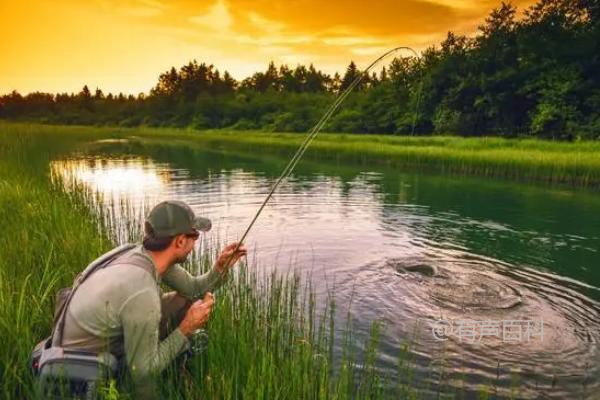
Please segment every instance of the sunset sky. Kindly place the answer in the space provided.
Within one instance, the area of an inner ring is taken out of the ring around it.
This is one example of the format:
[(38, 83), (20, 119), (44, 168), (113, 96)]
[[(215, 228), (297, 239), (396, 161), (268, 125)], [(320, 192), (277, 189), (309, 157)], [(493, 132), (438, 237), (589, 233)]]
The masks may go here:
[[(490, 11), (499, 4), (499, 0), (377, 0), (373, 1), (339, 0), (100, 0), (0, 0), (0, 95), (16, 89), (23, 94), (38, 90), (48, 92), (78, 92), (85, 83), (93, 90), (98, 87), (107, 92), (133, 94), (147, 92), (156, 82), (159, 74), (173, 66), (178, 68), (192, 59), (213, 64), (221, 71), (227, 70), (238, 80), (258, 70), (265, 70), (269, 60), (290, 65), (314, 63), (316, 67), (330, 73), (344, 70), (351, 59), (361, 68), (391, 47), (410, 46), (419, 51), (442, 40), (449, 30), (460, 33), (472, 34)], [(532, 0), (515, 0), (515, 4), (521, 9)]]

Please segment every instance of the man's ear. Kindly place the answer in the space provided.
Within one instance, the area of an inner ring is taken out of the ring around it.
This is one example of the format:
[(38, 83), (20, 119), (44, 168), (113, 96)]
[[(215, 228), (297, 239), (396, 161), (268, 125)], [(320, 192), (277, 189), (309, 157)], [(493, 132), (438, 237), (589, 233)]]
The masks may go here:
[(176, 249), (183, 248), (185, 244), (185, 235), (183, 234), (178, 234), (180, 235), (175, 236), (173, 240), (173, 245), (174, 245)]

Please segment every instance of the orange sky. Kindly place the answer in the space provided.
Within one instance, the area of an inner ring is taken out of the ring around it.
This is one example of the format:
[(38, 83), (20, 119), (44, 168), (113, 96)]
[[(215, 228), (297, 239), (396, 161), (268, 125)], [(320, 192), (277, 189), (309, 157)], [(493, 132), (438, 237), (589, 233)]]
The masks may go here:
[[(173, 66), (178, 68), (192, 59), (212, 63), (222, 71), (227, 69), (238, 80), (256, 71), (265, 69), (269, 60), (292, 65), (311, 62), (326, 72), (342, 71), (352, 58), (361, 68), (389, 48), (397, 46), (411, 46), (418, 51), (443, 39), (448, 30), (471, 35), (499, 0), (278, 0), (0, 0), (0, 95), (15, 89), (22, 93), (38, 90), (48, 92), (78, 92), (85, 83), (92, 89), (99, 87), (106, 92), (145, 93), (156, 83), (159, 74)], [(520, 8), (532, 0), (514, 0)]]

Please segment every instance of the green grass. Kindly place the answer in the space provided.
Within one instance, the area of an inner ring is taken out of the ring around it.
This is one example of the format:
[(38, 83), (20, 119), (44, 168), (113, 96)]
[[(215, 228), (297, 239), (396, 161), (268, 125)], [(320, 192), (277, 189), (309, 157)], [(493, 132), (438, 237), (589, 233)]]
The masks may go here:
[[(181, 376), (178, 370), (167, 370), (160, 385), (163, 397), (175, 399), (218, 398), (328, 398), (335, 399), (358, 398), (380, 398), (386, 395), (384, 381), (375, 367), (378, 328), (376, 323), (364, 352), (358, 351), (350, 320), (341, 339), (342, 354), (334, 355), (335, 303), (332, 297), (318, 314), (316, 300), (310, 285), (310, 276), (303, 279), (296, 275), (283, 276), (273, 273), (263, 273), (259, 268), (244, 266), (217, 294), (218, 304), (209, 325), (210, 341), (208, 351), (191, 362), (189, 375)], [(64, 190), (74, 182), (62, 182), (50, 177), (49, 160), (79, 149), (87, 139), (112, 136), (109, 131), (97, 131), (80, 128), (45, 128), (11, 125), (0, 129), (0, 334), (0, 398), (35, 398), (32, 377), (28, 370), (28, 358), (32, 346), (50, 333), (54, 295), (59, 288), (71, 284), (74, 277), (87, 263), (114, 245), (116, 230), (111, 214), (94, 205), (90, 194), (81, 186)], [(105, 398), (133, 398), (126, 387), (118, 387), (112, 382), (104, 390)], [(397, 392), (417, 397), (418, 389), (403, 383), (396, 388)], [(139, 227), (133, 214), (128, 230), (132, 237), (139, 236)], [(206, 268), (217, 251), (216, 247), (201, 260)]]
[[(209, 325), (210, 342), (207, 352), (191, 361), (190, 375), (182, 376), (175, 370), (168, 370), (160, 385), (163, 397), (173, 399), (218, 398), (302, 398), (335, 399), (358, 398), (422, 398), (430, 390), (449, 398), (465, 397), (460, 388), (444, 383), (448, 373), (433, 366), (431, 376), (438, 376), (436, 384), (419, 382), (410, 350), (410, 341), (399, 349), (397, 372), (382, 374), (375, 366), (381, 327), (375, 320), (369, 338), (355, 338), (351, 317), (346, 317), (346, 326), (340, 327), (333, 294), (319, 312), (309, 278), (264, 272), (255, 265), (241, 267), (238, 272), (217, 294), (217, 306)], [(241, 137), (223, 132), (188, 132), (173, 130), (122, 129), (11, 124), (0, 124), (0, 336), (3, 342), (0, 348), (0, 398), (35, 398), (27, 363), (31, 347), (50, 332), (54, 295), (60, 287), (70, 285), (74, 276), (90, 261), (114, 245), (117, 232), (111, 213), (93, 205), (92, 195), (80, 186), (68, 191), (64, 186), (74, 184), (50, 178), (49, 160), (81, 150), (91, 140), (137, 136), (143, 139), (202, 146), (268, 146), (285, 151), (293, 150), (301, 137), (294, 135), (245, 134)], [(415, 159), (424, 160), (425, 155), (449, 152), (475, 154), (483, 147), (485, 152), (509, 152), (511, 145), (518, 154), (527, 151), (561, 153), (556, 149), (567, 148), (593, 166), (591, 155), (599, 149), (597, 144), (563, 144), (529, 141), (510, 143), (495, 139), (481, 140), (445, 138), (401, 138), (373, 136), (368, 138), (381, 141), (368, 142), (366, 137), (347, 136), (344, 142), (338, 141), (343, 135), (326, 135), (315, 142), (315, 155), (351, 157), (351, 149), (369, 149), (371, 155), (413, 152)], [(105, 390), (106, 398), (132, 398), (127, 388), (110, 385)], [(130, 238), (139, 238), (139, 216), (132, 215), (127, 228)], [(214, 247), (201, 261), (206, 268), (218, 249)], [(588, 176), (598, 177), (597, 169), (590, 169)]]
[[(308, 157), (373, 164), (386, 164), (392, 166), (455, 174), (499, 177), (522, 181), (539, 181), (555, 184), (566, 184), (576, 186), (600, 187), (600, 142), (591, 142), (569, 143), (534, 140), (514, 140), (499, 138), (418, 137), (401, 137), (374, 135), (323, 134), (317, 137), (307, 152)], [(256, 133), (243, 135), (221, 132), (202, 133), (202, 139), (195, 139), (216, 146), (228, 148), (236, 147), (273, 148), (290, 152), (298, 146), (301, 138), (292, 134), (262, 134)]]
[[(354, 162), (366, 164), (385, 164), (396, 167), (455, 174), (505, 178), (518, 181), (536, 181), (554, 184), (600, 188), (600, 141), (585, 141), (572, 143), (526, 139), (509, 139), (489, 137), (475, 138), (465, 138), (445, 136), (425, 137), (415, 137), (380, 135), (327, 134), (321, 132), (313, 142), (304, 157), (308, 158)], [(67, 132), (93, 137), (132, 138), (142, 141), (164, 142), (172, 145), (195, 146), (232, 150), (258, 150), (291, 156), (306, 135), (299, 134), (226, 131), (198, 131), (168, 128), (119, 128), (34, 125), (0, 122), (0, 129), (4, 131), (18, 131), (22, 129), (34, 129), (42, 134), (60, 134)]]

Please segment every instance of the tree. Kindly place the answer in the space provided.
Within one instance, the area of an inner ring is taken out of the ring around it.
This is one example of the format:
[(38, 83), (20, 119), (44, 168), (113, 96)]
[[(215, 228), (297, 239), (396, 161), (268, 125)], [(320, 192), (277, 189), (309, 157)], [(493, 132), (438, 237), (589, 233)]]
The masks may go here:
[(317, 71), (312, 63), (309, 66), (306, 76), (305, 90), (308, 92), (322, 92), (326, 91), (327, 86), (330, 79), (327, 75), (323, 74), (321, 71)]
[(79, 98), (83, 100), (90, 100), (91, 98), (91, 94), (89, 89), (87, 85), (84, 85), (84, 86), (81, 91), (78, 95)]
[(361, 82), (346, 100), (340, 116), (333, 119), (328, 128), (354, 131), (409, 134), (451, 133), (465, 135), (495, 134), (504, 136), (527, 135), (556, 138), (599, 137), (600, 125), (600, 0), (541, 0), (527, 9), (523, 18), (517, 18), (516, 7), (504, 1), (486, 17), (475, 36), (469, 37), (449, 32), (442, 42), (423, 51), (419, 57), (397, 58), (379, 72), (363, 76), (352, 60), (341, 76), (337, 71), (332, 77), (322, 72), (315, 65), (277, 66), (271, 61), (266, 69), (238, 82), (226, 71), (222, 73), (212, 64), (193, 60), (178, 68), (172, 67), (159, 75), (157, 82), (148, 95), (104, 95), (98, 87), (92, 97), (87, 86), (78, 94), (58, 93), (54, 95), (37, 92), (22, 96), (15, 92), (0, 97), (0, 115), (9, 118), (27, 118), (69, 123), (145, 124), (205, 127), (225, 127), (301, 131), (318, 118), (334, 94), (338, 94), (360, 78)]
[(92, 98), (91, 93), (87, 85), (84, 85), (84, 86), (77, 96), (79, 103), (80, 104), (82, 109), (89, 111), (92, 111)]
[(383, 82), (387, 80), (388, 78), (387, 71), (385, 66), (384, 65), (380, 73), (379, 81)]
[(295, 91), (301, 92), (305, 91), (305, 86), (307, 74), (308, 72), (305, 66), (301, 65), (297, 65), (293, 73), (293, 78), (295, 81), (296, 89)]
[(265, 92), (271, 90), (278, 91), (280, 88), (279, 74), (273, 62), (271, 61), (268, 66), (267, 70), (263, 73), (259, 72), (255, 73), (251, 78), (245, 81), (245, 86), (253, 89), (259, 92)]
[(298, 82), (294, 73), (287, 65), (281, 65), (279, 69), (279, 74), (281, 85), (281, 90), (284, 92), (300, 92), (300, 82)]
[(169, 96), (175, 95), (179, 91), (180, 87), (180, 78), (178, 72), (173, 66), (170, 70), (164, 73), (160, 74), (158, 83), (151, 91), (152, 95), (158, 96), (162, 95)]
[(489, 16), (485, 20), (485, 24), (480, 26), (479, 29), (482, 33), (484, 38), (489, 38), (495, 35), (505, 35), (515, 30), (516, 23), (515, 19), (516, 9), (511, 3), (507, 3), (503, 1), (500, 7), (493, 10)]
[[(342, 91), (346, 90), (360, 75), (361, 73), (357, 68), (355, 63), (352, 60), (347, 68), (343, 78), (342, 78), (339, 90)], [(354, 90), (361, 90), (363, 86), (361, 82), (356, 86)]]
[(340, 90), (341, 84), (342, 82), (341, 77), (338, 72), (335, 72), (332, 80), (330, 86), (330, 91), (334, 93), (338, 93)]
[(223, 77), (222, 85), (223, 89), (222, 93), (233, 93), (237, 87), (238, 85), (234, 78), (230, 75), (228, 71), (225, 71)]
[(97, 88), (96, 88), (94, 96), (94, 100), (100, 100), (104, 99), (104, 95), (101, 89)]

